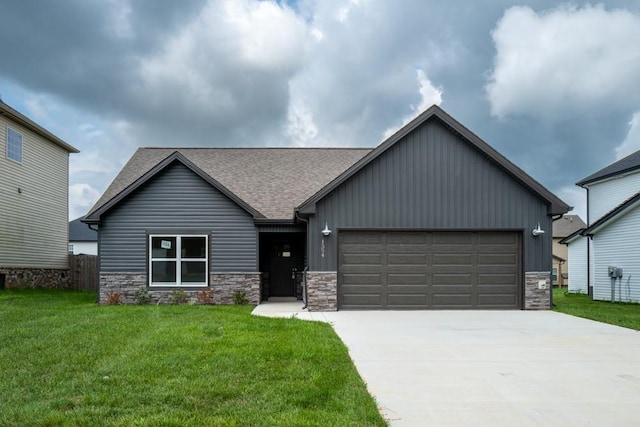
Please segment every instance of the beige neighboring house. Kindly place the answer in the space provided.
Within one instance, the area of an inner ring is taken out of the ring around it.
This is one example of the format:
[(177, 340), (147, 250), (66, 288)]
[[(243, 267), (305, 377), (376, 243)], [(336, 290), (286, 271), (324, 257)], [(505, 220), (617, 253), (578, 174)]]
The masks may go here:
[(552, 277), (554, 285), (561, 286), (568, 286), (568, 273), (569, 269), (568, 260), (568, 246), (559, 242), (579, 230), (587, 227), (584, 221), (577, 215), (564, 214), (563, 217), (553, 222), (553, 248)]
[(68, 283), (68, 214), (69, 154), (79, 152), (78, 150), (0, 100), (0, 287), (65, 287)]

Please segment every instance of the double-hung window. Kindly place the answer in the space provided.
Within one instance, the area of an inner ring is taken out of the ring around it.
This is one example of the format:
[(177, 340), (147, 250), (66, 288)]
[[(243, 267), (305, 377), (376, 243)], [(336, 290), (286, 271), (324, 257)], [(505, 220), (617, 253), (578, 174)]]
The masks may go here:
[(204, 235), (149, 235), (149, 279), (150, 286), (164, 286), (203, 287), (208, 285), (208, 236)]
[(22, 163), (23, 155), (23, 145), (22, 134), (18, 132), (11, 128), (7, 127), (7, 132), (6, 157), (11, 160)]

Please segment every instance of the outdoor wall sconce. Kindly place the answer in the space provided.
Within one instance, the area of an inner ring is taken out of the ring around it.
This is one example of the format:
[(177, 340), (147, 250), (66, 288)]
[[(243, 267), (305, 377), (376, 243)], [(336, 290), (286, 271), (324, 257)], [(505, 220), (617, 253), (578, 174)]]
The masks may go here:
[(539, 222), (536, 227), (532, 230), (532, 234), (535, 238), (536, 237), (540, 235), (545, 233), (545, 232), (541, 227)]
[(328, 237), (331, 233), (332, 232), (328, 227), (328, 225), (325, 221), (325, 226), (323, 230), (321, 232), (323, 236)]

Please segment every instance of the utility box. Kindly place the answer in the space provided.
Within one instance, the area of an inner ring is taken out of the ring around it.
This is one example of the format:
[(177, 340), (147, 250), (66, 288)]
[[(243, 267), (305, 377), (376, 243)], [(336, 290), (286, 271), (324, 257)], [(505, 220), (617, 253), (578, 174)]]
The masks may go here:
[(623, 271), (621, 267), (611, 266), (609, 266), (608, 269), (608, 276), (611, 278), (621, 278), (623, 275)]

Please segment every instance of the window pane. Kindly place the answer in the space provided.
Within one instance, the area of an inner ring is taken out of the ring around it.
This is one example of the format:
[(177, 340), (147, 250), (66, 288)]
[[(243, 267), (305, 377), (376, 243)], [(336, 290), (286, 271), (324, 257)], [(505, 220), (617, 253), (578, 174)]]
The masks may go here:
[(152, 258), (176, 258), (176, 237), (152, 237)]
[(206, 257), (206, 237), (182, 237), (181, 244), (181, 254), (182, 258), (201, 258), (201, 259)]
[(22, 162), (22, 135), (10, 128), (7, 128), (7, 157), (18, 162)]
[(176, 261), (152, 261), (152, 282), (161, 282), (176, 283)]
[(195, 261), (187, 262), (183, 261), (181, 264), (181, 278), (182, 282), (202, 282), (202, 283), (206, 282), (206, 262), (193, 262)]

